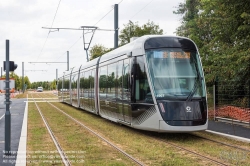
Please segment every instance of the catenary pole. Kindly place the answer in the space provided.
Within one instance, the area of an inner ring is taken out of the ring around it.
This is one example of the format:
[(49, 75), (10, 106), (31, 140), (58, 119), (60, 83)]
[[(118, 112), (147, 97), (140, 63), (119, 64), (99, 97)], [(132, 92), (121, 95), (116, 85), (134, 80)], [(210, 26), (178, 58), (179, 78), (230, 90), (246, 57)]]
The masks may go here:
[(115, 32), (114, 35), (114, 49), (118, 48), (118, 4), (115, 4), (114, 9), (114, 28)]
[(69, 51), (67, 51), (67, 71), (69, 71)]

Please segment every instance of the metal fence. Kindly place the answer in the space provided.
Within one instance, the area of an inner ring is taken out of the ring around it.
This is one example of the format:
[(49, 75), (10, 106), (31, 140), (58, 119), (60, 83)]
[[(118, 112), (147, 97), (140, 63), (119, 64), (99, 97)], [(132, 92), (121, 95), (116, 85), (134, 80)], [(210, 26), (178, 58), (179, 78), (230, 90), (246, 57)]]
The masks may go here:
[(238, 85), (237, 82), (231, 81), (217, 81), (214, 83), (213, 90), (213, 100), (214, 110), (209, 112), (210, 118), (217, 120), (235, 124), (240, 125), (249, 126), (250, 128), (250, 82), (249, 80), (247, 84)]

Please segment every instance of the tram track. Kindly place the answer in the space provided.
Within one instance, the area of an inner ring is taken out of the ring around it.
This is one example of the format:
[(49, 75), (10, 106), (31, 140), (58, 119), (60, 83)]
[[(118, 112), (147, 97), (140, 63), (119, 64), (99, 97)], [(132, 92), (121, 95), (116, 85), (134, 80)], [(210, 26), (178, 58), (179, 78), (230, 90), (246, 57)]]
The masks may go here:
[[(101, 136), (97, 133), (88, 127), (86, 126), (82, 123), (71, 116), (55, 106), (49, 102), (47, 100), (47, 104), (48, 103), (59, 111), (64, 114), (71, 119), (82, 126), (83, 127), (90, 131), (90, 132), (94, 134), (98, 137), (106, 142), (119, 151), (134, 161), (139, 165), (144, 165), (138, 161), (137, 161), (131, 156), (122, 150), (118, 150), (120, 149), (115, 145), (114, 144), (109, 142), (108, 140)], [(198, 153), (183, 147), (179, 146), (175, 144), (159, 138), (153, 137), (151, 137), (159, 141), (166, 143), (171, 146), (182, 150), (197, 156), (201, 158), (205, 159), (219, 165), (225, 166), (228, 165), (223, 163), (208, 157), (200, 154)], [(46, 101), (45, 98), (44, 100)]]
[[(96, 132), (81, 122), (71, 116), (63, 111), (59, 108), (54, 105), (48, 101), (42, 96), (40, 96), (42, 100), (43, 100), (51, 106), (53, 107), (62, 113), (70, 119), (88, 131), (100, 139), (105, 142), (113, 148), (128, 158), (136, 164), (142, 166), (144, 166), (144, 164), (140, 161), (135, 158), (131, 155), (126, 152), (122, 149), (117, 146), (113, 143)], [(65, 156), (62, 157), (65, 158), (66, 158), (66, 154)], [(58, 140), (57, 143), (59, 146)], [(35, 101), (34, 101), (36, 105), (37, 105)], [(40, 110), (39, 108), (39, 112), (41, 112)], [(69, 163), (71, 162), (67, 162), (65, 163)], [(61, 151), (63, 152), (62, 149)], [(54, 142), (54, 139), (53, 140)]]
[(222, 144), (221, 145), (233, 148), (239, 150), (246, 152), (250, 152), (250, 150), (248, 149), (247, 149), (233, 145), (232, 145), (222, 142), (208, 138), (194, 134), (189, 134), (198, 138), (200, 138), (214, 143)]
[[(137, 132), (141, 134), (143, 134), (147, 137), (149, 137), (149, 136), (156, 140), (164, 143), (169, 145), (170, 146), (181, 150), (198, 157), (199, 158), (203, 160), (201, 161), (208, 161), (215, 164), (216, 165), (230, 165), (230, 161), (229, 163), (224, 161), (225, 160), (220, 161), (216, 160), (215, 157), (216, 156), (211, 156), (198, 153), (195, 149), (194, 151), (193, 149), (186, 146), (180, 145), (177, 144), (179, 143), (174, 143), (174, 141), (158, 138), (162, 136), (155, 135), (157, 136), (154, 136), (150, 135), (150, 134), (135, 130), (137, 131), (134, 132)], [(192, 136), (196, 136), (197, 138), (206, 140), (211, 142), (220, 144), (224, 146), (249, 152), (249, 150), (231, 145), (221, 142), (210, 139), (205, 138), (200, 136), (192, 135)], [(85, 128), (85, 124), (81, 125), (82, 122), (79, 122), (82, 120), (78, 120), (66, 113), (65, 112), (48, 101), (44, 100), (45, 101), (53, 107), (80, 125)], [(140, 165), (142, 164), (138, 163), (136, 164)], [(192, 137), (191, 136), (187, 136), (190, 137)], [(107, 142), (104, 140), (103, 140), (103, 141)], [(99, 135), (101, 134), (99, 134), (97, 133)], [(100, 139), (102, 139), (101, 137)], [(129, 157), (128, 155), (127, 157)], [(95, 131), (94, 132), (96, 133)]]
[[(55, 136), (53, 132), (45, 118), (43, 114), (42, 113), (42, 112), (37, 103), (35, 100), (33, 100), (40, 115), (52, 139), (57, 149), (58, 153), (59, 153), (64, 165), (67, 166), (71, 166), (71, 164), (67, 156), (64, 152), (58, 141)], [(34, 97), (31, 94), (32, 98)]]
[(177, 148), (192, 154), (204, 159), (205, 159), (214, 163), (218, 165), (226, 166), (228, 165), (221, 162), (211, 158), (204, 155), (200, 154), (199, 153), (192, 150), (190, 150), (181, 146), (178, 145), (169, 141), (163, 139), (159, 139), (161, 138), (155, 136), (151, 136), (152, 138), (158, 141), (163, 142), (167, 144), (172, 146), (173, 147)]
[[(204, 155), (202, 155), (196, 152), (180, 146), (170, 142), (163, 139), (161, 139), (156, 137), (150, 136), (154, 139), (158, 141), (164, 142), (165, 143), (171, 146), (182, 150), (197, 156), (201, 158), (205, 159), (216, 164), (217, 165), (227, 166), (228, 165), (223, 163), (208, 157)], [(109, 141), (108, 141), (97, 133), (83, 124), (79, 121), (74, 118), (66, 113), (60, 109), (59, 109), (52, 104), (48, 102), (50, 105), (54, 107), (67, 116), (85, 128), (102, 139), (106, 142), (110, 144)], [(136, 161), (137, 164), (138, 162), (138, 165), (144, 165), (141, 163)], [(113, 146), (115, 148), (119, 148), (115, 145), (110, 145)], [(130, 158), (130, 156), (127, 155), (129, 154), (125, 154), (126, 156)], [(124, 153), (124, 151), (119, 151), (122, 153)], [(147, 136), (149, 135), (144, 134)], [(134, 159), (131, 158), (133, 161)]]

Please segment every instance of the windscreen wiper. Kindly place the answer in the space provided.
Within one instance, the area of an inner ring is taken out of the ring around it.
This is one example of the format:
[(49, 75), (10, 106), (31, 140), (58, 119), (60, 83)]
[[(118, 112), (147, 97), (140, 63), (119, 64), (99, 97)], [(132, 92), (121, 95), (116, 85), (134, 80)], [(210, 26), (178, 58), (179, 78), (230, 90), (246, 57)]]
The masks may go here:
[(191, 100), (197, 89), (200, 81), (202, 80), (202, 77), (198, 78), (200, 77), (196, 77), (195, 83), (193, 88), (189, 94), (187, 98), (187, 101), (191, 101)]
[(201, 82), (203, 79), (203, 77), (201, 77), (200, 72), (199, 72), (197, 63), (193, 57), (194, 56), (191, 56), (195, 65), (196, 70), (197, 74), (197, 77), (195, 77), (195, 82), (194, 86), (189, 94), (187, 98), (187, 101), (191, 101), (192, 98), (196, 91), (198, 87), (199, 83), (201, 83)]

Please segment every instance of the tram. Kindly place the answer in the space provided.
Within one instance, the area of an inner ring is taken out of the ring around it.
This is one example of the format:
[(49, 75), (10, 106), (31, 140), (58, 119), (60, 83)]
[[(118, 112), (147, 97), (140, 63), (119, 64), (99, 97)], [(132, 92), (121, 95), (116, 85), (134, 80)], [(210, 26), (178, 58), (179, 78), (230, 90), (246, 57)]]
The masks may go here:
[(206, 130), (208, 125), (208, 117), (207, 100), (205, 82), (200, 56), (196, 44), (191, 40), (185, 37), (158, 35), (145, 35), (127, 44), (86, 63), (59, 77), (57, 86), (59, 99), (60, 101), (93, 113), (117, 123), (123, 124), (137, 129), (160, 132), (188, 132)]

